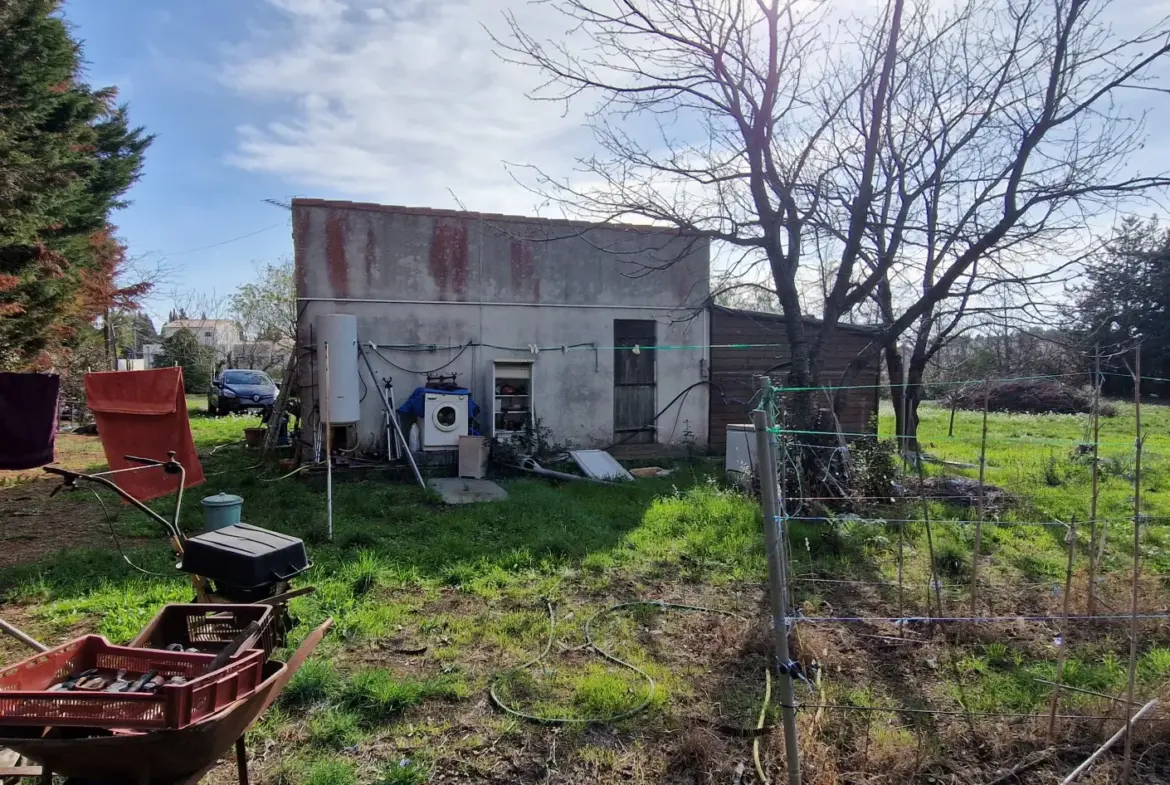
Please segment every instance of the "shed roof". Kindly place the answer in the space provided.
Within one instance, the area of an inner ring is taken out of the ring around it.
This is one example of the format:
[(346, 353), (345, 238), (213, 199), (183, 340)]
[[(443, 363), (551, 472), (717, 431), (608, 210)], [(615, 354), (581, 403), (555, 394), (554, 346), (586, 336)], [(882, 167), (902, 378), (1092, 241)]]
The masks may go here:
[[(775, 322), (782, 325), (785, 319), (783, 314), (771, 312), (766, 312), (735, 308), (712, 304), (710, 309), (731, 315), (736, 315), (754, 320), (758, 322)], [(870, 336), (878, 334), (882, 328), (878, 325), (857, 325), (838, 322), (835, 329), (856, 334)], [(818, 327), (822, 325), (822, 320), (809, 316), (804, 316), (803, 320), (806, 324)]]

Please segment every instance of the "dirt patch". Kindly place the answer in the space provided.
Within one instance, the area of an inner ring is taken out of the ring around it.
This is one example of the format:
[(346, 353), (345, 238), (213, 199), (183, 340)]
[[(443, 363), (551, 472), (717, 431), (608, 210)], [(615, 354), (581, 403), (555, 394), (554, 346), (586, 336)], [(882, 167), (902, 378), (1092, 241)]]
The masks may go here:
[[(906, 495), (911, 497), (923, 495), (932, 500), (943, 501), (956, 506), (974, 508), (979, 503), (980, 493), (980, 483), (976, 480), (960, 476), (927, 477), (922, 483), (912, 478), (906, 482)], [(982, 489), (984, 509), (990, 512), (1000, 511), (1009, 507), (1016, 502), (1015, 497), (1003, 488), (985, 483)]]
[[(109, 534), (101, 507), (96, 504), (82, 504), (65, 494), (49, 496), (60, 483), (59, 478), (48, 475), (40, 468), (15, 471), (0, 471), (0, 544), (0, 569), (37, 561), (64, 549), (110, 545)], [(54, 465), (73, 470), (88, 471), (104, 465), (105, 459), (100, 438), (63, 433), (57, 435)]]
[[(97, 436), (86, 436), (67, 433), (59, 433), (56, 439), (55, 448), (55, 460), (53, 465), (72, 470), (83, 471), (105, 465), (106, 460), (100, 440)], [(46, 475), (39, 467), (35, 469), (0, 471), (0, 488), (43, 479)]]
[(84, 547), (111, 547), (110, 535), (101, 507), (97, 504), (80, 504), (66, 494), (49, 496), (59, 483), (53, 480), (35, 480), (0, 489), (0, 520), (4, 521), (0, 533), (0, 569), (38, 561), (64, 549)]

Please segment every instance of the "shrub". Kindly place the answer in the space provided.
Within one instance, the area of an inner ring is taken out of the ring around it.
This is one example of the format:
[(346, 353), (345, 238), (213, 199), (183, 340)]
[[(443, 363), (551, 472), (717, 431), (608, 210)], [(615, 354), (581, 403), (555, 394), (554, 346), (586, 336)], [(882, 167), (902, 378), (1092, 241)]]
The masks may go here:
[[(1063, 384), (1054, 380), (1039, 379), (1014, 381), (991, 382), (963, 387), (952, 391), (944, 401), (949, 405), (968, 410), (982, 410), (986, 394), (988, 410), (994, 412), (1041, 414), (1046, 413), (1069, 414), (1090, 413), (1092, 405), (1092, 397), (1089, 392)], [(1111, 405), (1101, 405), (1101, 416), (1112, 416), (1116, 411)]]

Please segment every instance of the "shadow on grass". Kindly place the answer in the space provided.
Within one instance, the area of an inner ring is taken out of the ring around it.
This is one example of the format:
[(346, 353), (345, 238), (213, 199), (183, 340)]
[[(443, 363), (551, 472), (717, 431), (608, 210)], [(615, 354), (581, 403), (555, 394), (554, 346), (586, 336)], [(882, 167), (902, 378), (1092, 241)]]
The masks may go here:
[[(232, 445), (204, 460), (207, 483), (186, 491), (180, 525), (188, 534), (202, 530), (201, 498), (224, 491), (244, 498), (243, 521), (303, 538), (316, 565), (305, 582), (317, 581), (335, 574), (354, 561), (360, 551), (372, 554), (383, 567), (415, 579), (453, 583), (496, 569), (574, 566), (593, 553), (614, 550), (642, 520), (656, 498), (696, 483), (700, 473), (680, 471), (668, 479), (648, 479), (609, 487), (584, 483), (552, 484), (542, 480), (517, 479), (503, 482), (510, 495), (506, 501), (462, 507), (439, 506), (416, 486), (370, 477), (354, 482), (334, 482), (333, 541), (325, 537), (325, 493), (298, 476), (275, 481), (276, 471), (260, 465), (257, 454)], [(92, 536), (76, 543), (61, 541), (34, 562), (0, 569), (0, 595), (32, 591), (53, 598), (81, 595), (102, 583), (181, 580), (183, 576), (171, 569), (169, 549), (158, 525), (114, 500), (106, 502), (116, 516), (119, 536), (151, 537), (128, 552), (137, 565), (168, 577), (148, 578), (130, 568), (112, 546), (97, 501), (89, 493), (53, 498), (58, 514), (85, 514)], [(169, 518), (172, 497), (151, 504)]]

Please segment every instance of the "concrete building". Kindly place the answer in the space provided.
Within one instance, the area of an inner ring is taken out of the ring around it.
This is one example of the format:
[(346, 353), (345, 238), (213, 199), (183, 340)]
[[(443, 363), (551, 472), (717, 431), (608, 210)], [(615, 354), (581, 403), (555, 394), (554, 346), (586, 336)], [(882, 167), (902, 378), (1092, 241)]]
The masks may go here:
[(165, 323), (160, 330), (160, 336), (164, 340), (172, 336), (180, 330), (186, 329), (194, 335), (199, 343), (214, 348), (220, 358), (226, 357), (231, 348), (241, 341), (240, 333), (236, 323), (230, 320), (218, 319), (178, 319)]
[(156, 357), (161, 353), (162, 349), (161, 343), (148, 343), (143, 345), (141, 350), (142, 356), (145, 361), (146, 368), (149, 369), (156, 367)]
[[(704, 445), (708, 435), (709, 243), (698, 235), (646, 226), (597, 226), (565, 221), (297, 198), (292, 206), (298, 307), (298, 344), (315, 347), (314, 325), (324, 313), (355, 314), (360, 345), (377, 345), (366, 353), (380, 377), (392, 377), (398, 404), (432, 374), (455, 374), (483, 409), (477, 424), (486, 436), (510, 437), (523, 427), (537, 425), (555, 444), (604, 447), (616, 443), (679, 443), (687, 432)], [(361, 422), (351, 431), (362, 449), (384, 450), (383, 409), (378, 387), (362, 362), (360, 369), (366, 392), (360, 406)], [(316, 351), (299, 364), (306, 425), (316, 427)]]

